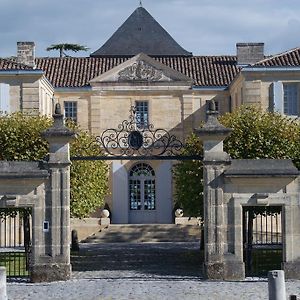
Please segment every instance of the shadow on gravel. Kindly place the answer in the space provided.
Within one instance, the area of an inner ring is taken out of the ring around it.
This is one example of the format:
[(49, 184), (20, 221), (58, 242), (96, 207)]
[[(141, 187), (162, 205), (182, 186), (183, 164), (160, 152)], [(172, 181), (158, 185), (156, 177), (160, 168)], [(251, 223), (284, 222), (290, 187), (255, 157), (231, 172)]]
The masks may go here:
[(71, 258), (72, 267), (73, 271), (78, 271), (82, 272), (89, 271), (130, 271), (142, 273), (146, 275), (184, 277), (202, 278), (202, 269), (203, 255), (200, 250), (199, 243), (143, 243), (137, 244), (115, 243), (98, 245), (92, 244), (81, 244), (79, 253), (72, 253)]

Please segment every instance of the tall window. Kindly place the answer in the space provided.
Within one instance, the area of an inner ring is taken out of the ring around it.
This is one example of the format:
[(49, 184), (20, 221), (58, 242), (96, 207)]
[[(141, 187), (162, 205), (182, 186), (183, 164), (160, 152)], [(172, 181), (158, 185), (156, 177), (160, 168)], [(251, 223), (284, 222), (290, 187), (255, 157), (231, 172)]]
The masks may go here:
[(130, 210), (156, 210), (155, 189), (155, 173), (153, 169), (150, 165), (143, 163), (139, 163), (132, 167), (129, 173), (129, 204)]
[(283, 86), (283, 91), (284, 95), (283, 100), (284, 101), (283, 106), (284, 110), (284, 114), (288, 115), (292, 115), (299, 116), (299, 109), (298, 84), (296, 83), (284, 83)]
[(77, 122), (77, 102), (73, 101), (65, 101), (64, 104), (65, 118), (67, 118), (73, 120), (75, 122)]
[(9, 113), (10, 111), (10, 87), (8, 84), (0, 83), (0, 112), (3, 113)]
[(149, 109), (148, 102), (146, 101), (136, 101), (135, 104), (136, 111), (135, 115), (137, 126), (140, 129), (147, 128), (149, 124)]

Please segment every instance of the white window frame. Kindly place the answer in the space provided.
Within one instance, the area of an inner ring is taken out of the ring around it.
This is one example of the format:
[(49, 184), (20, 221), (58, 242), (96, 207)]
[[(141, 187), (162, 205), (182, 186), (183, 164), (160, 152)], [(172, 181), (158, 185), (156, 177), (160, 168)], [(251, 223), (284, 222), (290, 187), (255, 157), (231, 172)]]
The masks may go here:
[(285, 115), (294, 116), (299, 116), (299, 84), (295, 82), (291, 82), (287, 83), (283, 83), (283, 111)]
[[(270, 99), (271, 99), (270, 106), (271, 111), (277, 112), (291, 117), (299, 117), (300, 113), (300, 94), (299, 92), (300, 82), (288, 82), (276, 81), (278, 82), (273, 82), (271, 86)], [(286, 98), (288, 97), (287, 92), (287, 88), (291, 86), (294, 90), (294, 98), (293, 100)], [(292, 108), (287, 105), (289, 105), (288, 101), (293, 101), (293, 103), (294, 107)]]
[(135, 101), (135, 119), (138, 129), (141, 129), (148, 128), (149, 124), (149, 101), (144, 100), (142, 101)]
[(129, 209), (132, 211), (156, 211), (156, 187), (155, 172), (153, 168), (149, 164), (145, 163), (136, 163), (129, 171), (129, 203)]
[(0, 83), (0, 110), (2, 114), (10, 113), (11, 112), (10, 103), (10, 84)]
[(65, 118), (73, 120), (76, 124), (78, 120), (78, 105), (77, 101), (64, 101), (64, 112)]

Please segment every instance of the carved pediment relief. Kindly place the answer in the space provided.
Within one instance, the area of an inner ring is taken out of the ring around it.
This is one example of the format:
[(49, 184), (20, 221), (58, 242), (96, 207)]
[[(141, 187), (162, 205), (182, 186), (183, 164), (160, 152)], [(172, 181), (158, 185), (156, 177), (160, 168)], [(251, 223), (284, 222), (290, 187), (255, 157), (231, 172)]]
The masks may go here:
[(128, 81), (132, 80), (137, 81), (171, 81), (170, 77), (165, 76), (162, 71), (155, 68), (149, 64), (144, 61), (140, 60), (139, 60), (122, 70), (118, 73), (118, 81)]
[(90, 82), (93, 85), (109, 84), (120, 85), (126, 85), (134, 83), (141, 84), (146, 83), (148, 87), (150, 83), (161, 85), (177, 85), (180, 83), (184, 85), (188, 84), (192, 84), (193, 80), (181, 73), (165, 65), (146, 55), (141, 53), (104, 73), (92, 79)]

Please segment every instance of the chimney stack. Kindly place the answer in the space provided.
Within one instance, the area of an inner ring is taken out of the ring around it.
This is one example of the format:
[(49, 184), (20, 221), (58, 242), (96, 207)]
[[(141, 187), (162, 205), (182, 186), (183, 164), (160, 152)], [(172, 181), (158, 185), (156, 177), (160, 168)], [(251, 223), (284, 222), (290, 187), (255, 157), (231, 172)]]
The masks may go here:
[(237, 64), (240, 65), (246, 65), (253, 64), (265, 58), (264, 53), (264, 43), (238, 43), (236, 44), (237, 56)]
[(17, 42), (17, 62), (23, 64), (27, 65), (31, 67), (35, 68), (35, 43), (33, 42)]

